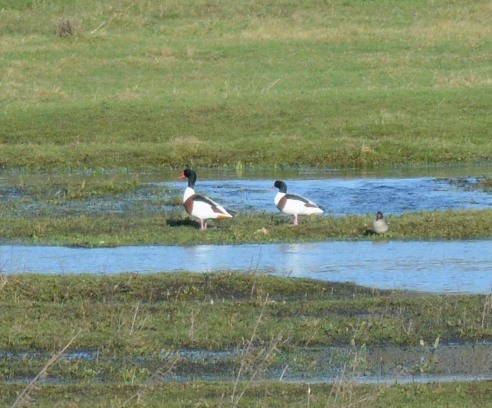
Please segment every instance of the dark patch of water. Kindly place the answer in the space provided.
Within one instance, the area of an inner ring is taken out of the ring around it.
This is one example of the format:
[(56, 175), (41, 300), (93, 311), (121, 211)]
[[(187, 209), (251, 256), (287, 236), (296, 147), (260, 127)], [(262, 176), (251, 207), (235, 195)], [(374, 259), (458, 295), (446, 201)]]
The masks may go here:
[(296, 277), (312, 278), (330, 281), (353, 282), (360, 285), (384, 289), (399, 289), (438, 293), (476, 293), (487, 294), (492, 291), (492, 240), (477, 240), (471, 241), (334, 241), (310, 243), (222, 245), (168, 246), (135, 246), (111, 248), (76, 248), (41, 246), (0, 246), (0, 271), (9, 274), (28, 272), (50, 274), (74, 273), (111, 274), (130, 272), (142, 273), (186, 271), (199, 273), (229, 270), (241, 272), (250, 271)]

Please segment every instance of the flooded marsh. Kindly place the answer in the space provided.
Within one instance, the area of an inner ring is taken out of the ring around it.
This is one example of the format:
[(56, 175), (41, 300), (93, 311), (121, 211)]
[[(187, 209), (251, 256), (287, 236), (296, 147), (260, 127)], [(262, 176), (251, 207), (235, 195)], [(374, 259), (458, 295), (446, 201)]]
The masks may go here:
[[(343, 378), (358, 384), (429, 383), (492, 380), (492, 344), (479, 342), (462, 344), (424, 345), (409, 347), (379, 346), (298, 347), (295, 351), (275, 351), (273, 358), (265, 367), (261, 376), (262, 380), (289, 383), (318, 383), (333, 384)], [(173, 351), (162, 351), (156, 355), (109, 357), (98, 351), (73, 351), (61, 356), (58, 366), (52, 369), (48, 378), (42, 381), (62, 384), (92, 380), (103, 382), (126, 381), (131, 374), (133, 382), (144, 383), (151, 373), (157, 373), (161, 367), (172, 367), (172, 374), (163, 372), (157, 380), (162, 383), (201, 381), (211, 382), (234, 381), (242, 360), (246, 357), (251, 359), (258, 349), (247, 351), (244, 347), (231, 350), (213, 351), (192, 349)], [(47, 353), (13, 352), (0, 352), (1, 370), (10, 374), (4, 379), (11, 382), (22, 382), (35, 376), (50, 357)], [(245, 376), (252, 374), (246, 370)]]
[(3, 305), (3, 323), (0, 333), (0, 367), (5, 381), (18, 382), (35, 376), (50, 357), (73, 338), (73, 344), (49, 371), (50, 380), (63, 383), (84, 381), (145, 383), (151, 377), (160, 382), (203, 381), (232, 381), (240, 371), (246, 380), (261, 366), (261, 380), (280, 380), (288, 382), (332, 383), (347, 377), (356, 382), (435, 381), (474, 381), (488, 379), (492, 374), (490, 362), (492, 318), (490, 296), (474, 295), (438, 296), (399, 291), (381, 291), (350, 284), (239, 273), (205, 274), (173, 274), (73, 275), (17, 275), (6, 278), (0, 292), (0, 301)]
[[(232, 222), (213, 225), (206, 235), (197, 230), (195, 222), (182, 213), (181, 200), (184, 184), (174, 179), (174, 173), (106, 176), (72, 175), (46, 179), (44, 175), (0, 176), (3, 242), (0, 248), (0, 300), (4, 312), (0, 340), (1, 395), (13, 395), (35, 378), (49, 360), (75, 336), (74, 344), (53, 363), (39, 382), (40, 396), (45, 390), (99, 384), (131, 386), (126, 398), (139, 394), (150, 384), (154, 387), (201, 384), (214, 388), (220, 384), (249, 388), (277, 382), (295, 387), (300, 384), (359, 388), (399, 384), (476, 383), (486, 391), (492, 377), (491, 354), (492, 228), (492, 196), (486, 184), (491, 172), (482, 168), (452, 176), (448, 174), (368, 174), (346, 175), (308, 171), (273, 174), (288, 181), (289, 189), (325, 204), (323, 217), (302, 220), (297, 230), (273, 206), (272, 180), (258, 175), (205, 172), (196, 189), (239, 209), (240, 215)], [(382, 210), (390, 221), (390, 233), (380, 238), (363, 234), (377, 210)]]
[[(492, 196), (486, 187), (487, 177), (492, 177), (492, 167), (480, 166), (467, 171), (458, 169), (445, 171), (429, 169), (425, 171), (407, 170), (382, 171), (378, 173), (356, 173), (301, 169), (286, 171), (255, 171), (238, 173), (231, 170), (204, 171), (202, 176), (199, 172), (196, 190), (218, 200), (240, 213), (278, 213), (272, 201), (275, 194), (271, 188), (275, 179), (281, 178), (288, 182), (288, 190), (311, 198), (325, 209), (325, 214), (333, 216), (374, 214), (380, 210), (389, 215), (400, 215), (406, 212), (457, 210), (478, 210), (492, 207)], [(174, 173), (163, 172), (117, 174), (92, 173), (82, 174), (30, 174), (23, 175), (12, 173), (0, 174), (0, 192), (2, 196), (2, 210), (5, 216), (30, 217), (45, 215), (56, 217), (66, 215), (137, 214), (141, 215), (164, 214), (180, 209), (182, 196), (186, 183), (177, 180), (178, 170)]]
[[(208, 195), (239, 213), (235, 219), (223, 222), (211, 222), (211, 229), (206, 235), (197, 231), (197, 222), (185, 213), (182, 206), (182, 196), (186, 183), (176, 180), (177, 172), (115, 173), (30, 174), (7, 173), (0, 174), (0, 190), (4, 199), (0, 202), (0, 233), (4, 244), (17, 243), (80, 246), (108, 246), (158, 244), (228, 244), (319, 241), (338, 239), (370, 239), (365, 234), (377, 211), (382, 211), (391, 223), (389, 239), (486, 239), (492, 235), (492, 195), (482, 184), (492, 173), (490, 165), (468, 168), (404, 170), (389, 170), (377, 172), (340, 172), (318, 169), (256, 170), (238, 172), (232, 169), (208, 170), (198, 174), (197, 191)], [(287, 181), (289, 190), (316, 200), (326, 209), (322, 217), (301, 219), (301, 227), (297, 229), (288, 228), (289, 218), (279, 213), (273, 202), (275, 194), (271, 188), (276, 177)]]

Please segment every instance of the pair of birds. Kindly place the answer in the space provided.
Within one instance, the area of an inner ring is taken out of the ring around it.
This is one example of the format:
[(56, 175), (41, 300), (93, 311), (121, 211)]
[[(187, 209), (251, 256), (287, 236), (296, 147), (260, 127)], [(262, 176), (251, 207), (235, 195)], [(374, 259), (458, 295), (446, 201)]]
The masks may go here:
[[(226, 219), (234, 217), (235, 212), (225, 208), (211, 199), (203, 195), (196, 194), (194, 188), (197, 177), (196, 172), (190, 169), (185, 169), (179, 176), (179, 178), (188, 180), (188, 185), (185, 190), (183, 197), (183, 204), (186, 211), (192, 216), (200, 220), (200, 230), (207, 230), (207, 219)], [(274, 199), (274, 202), (278, 209), (284, 213), (293, 216), (293, 225), (298, 225), (299, 221), (298, 219), (299, 215), (320, 215), (324, 212), (323, 208), (319, 206), (310, 200), (301, 196), (293, 194), (287, 194), (287, 186), (285, 182), (277, 180), (272, 187), (279, 190)], [(381, 212), (378, 212), (376, 219), (373, 223), (373, 233), (382, 233), (387, 232), (388, 226)]]

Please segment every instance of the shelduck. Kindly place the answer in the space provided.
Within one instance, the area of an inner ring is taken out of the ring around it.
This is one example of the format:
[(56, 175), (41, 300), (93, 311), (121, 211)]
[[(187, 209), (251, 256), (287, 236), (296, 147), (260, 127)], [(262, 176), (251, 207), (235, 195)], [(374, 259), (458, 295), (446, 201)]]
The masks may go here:
[(196, 194), (194, 188), (197, 177), (196, 172), (186, 168), (178, 177), (182, 179), (187, 178), (188, 180), (188, 185), (184, 192), (183, 199), (183, 205), (188, 214), (200, 220), (200, 230), (207, 230), (207, 223), (208, 219), (225, 219), (232, 218), (235, 214), (235, 212), (226, 209), (208, 197), (203, 195)]
[(388, 223), (384, 218), (382, 211), (378, 211), (376, 215), (376, 219), (373, 221), (372, 226), (372, 232), (378, 234), (383, 234), (389, 231), (389, 225)]
[(277, 180), (272, 188), (278, 188), (279, 190), (274, 199), (274, 202), (278, 209), (284, 213), (293, 216), (293, 225), (298, 225), (298, 215), (318, 215), (323, 214), (323, 208), (319, 206), (310, 200), (301, 196), (293, 194), (287, 194), (287, 186), (285, 182)]

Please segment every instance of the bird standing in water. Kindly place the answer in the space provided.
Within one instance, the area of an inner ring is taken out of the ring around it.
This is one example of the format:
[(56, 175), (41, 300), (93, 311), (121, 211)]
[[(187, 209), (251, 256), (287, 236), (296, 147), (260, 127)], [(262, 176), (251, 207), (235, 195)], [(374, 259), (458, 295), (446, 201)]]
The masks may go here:
[(179, 176), (180, 179), (188, 178), (188, 185), (183, 196), (183, 205), (188, 214), (196, 218), (200, 221), (200, 230), (207, 230), (207, 223), (208, 219), (225, 219), (232, 218), (235, 214), (235, 212), (226, 209), (205, 195), (196, 194), (194, 188), (197, 177), (196, 172), (186, 168)]

